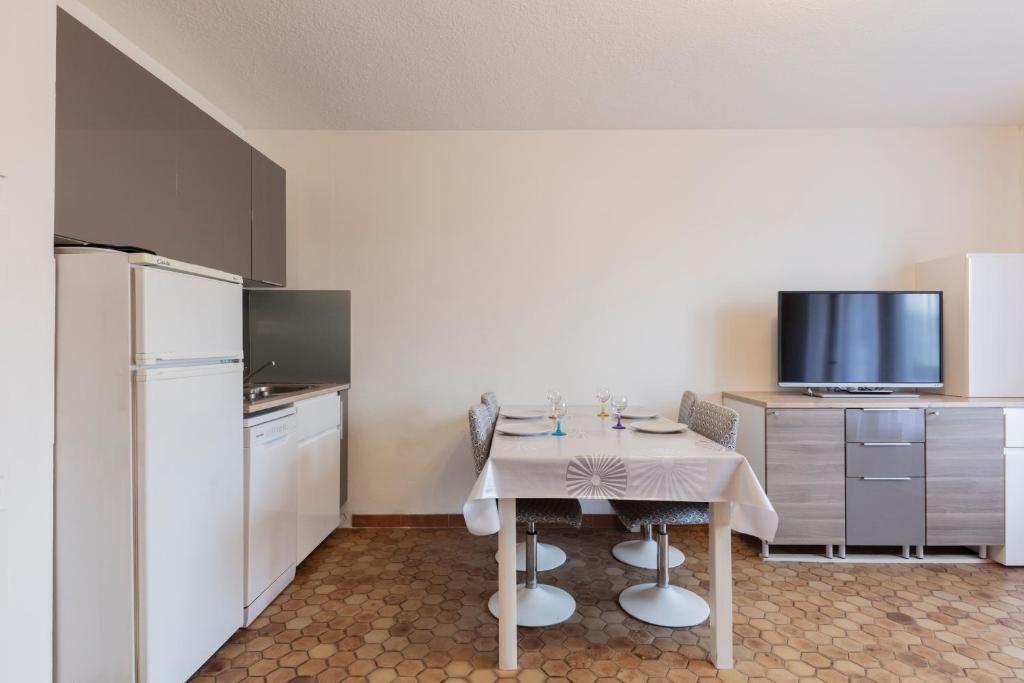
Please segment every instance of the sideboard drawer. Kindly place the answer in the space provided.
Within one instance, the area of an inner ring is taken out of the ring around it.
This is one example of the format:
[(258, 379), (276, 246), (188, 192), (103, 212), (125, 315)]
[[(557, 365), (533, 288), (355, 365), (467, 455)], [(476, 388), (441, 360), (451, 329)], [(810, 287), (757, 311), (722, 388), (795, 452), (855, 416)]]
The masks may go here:
[(925, 442), (925, 418), (923, 409), (864, 408), (864, 409), (846, 409), (846, 442), (858, 443)]
[(925, 543), (925, 479), (920, 477), (887, 480), (874, 480), (862, 478), (848, 478), (846, 491), (847, 505), (847, 543), (854, 545), (920, 545)]
[(846, 445), (846, 473), (848, 477), (923, 477), (925, 473), (925, 459), (924, 444), (904, 442), (900, 444), (868, 444), (852, 443)]

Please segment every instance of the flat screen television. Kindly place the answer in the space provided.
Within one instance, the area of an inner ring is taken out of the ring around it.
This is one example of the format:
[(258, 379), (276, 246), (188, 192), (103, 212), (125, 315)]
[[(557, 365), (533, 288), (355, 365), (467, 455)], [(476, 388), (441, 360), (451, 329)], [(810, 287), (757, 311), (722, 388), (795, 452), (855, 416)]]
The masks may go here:
[(942, 349), (942, 292), (924, 291), (852, 292), (778, 292), (778, 384), (784, 387), (824, 387), (847, 390), (911, 387), (941, 387), (943, 382)]

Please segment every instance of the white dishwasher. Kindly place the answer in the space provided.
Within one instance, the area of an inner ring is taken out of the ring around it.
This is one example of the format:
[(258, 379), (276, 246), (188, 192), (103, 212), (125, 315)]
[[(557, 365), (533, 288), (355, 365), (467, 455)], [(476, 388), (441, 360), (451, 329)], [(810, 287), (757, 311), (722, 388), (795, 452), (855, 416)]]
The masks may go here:
[(297, 533), (296, 524), (298, 511), (297, 498), (298, 472), (295, 407), (289, 407), (244, 418), (245, 488), (245, 571), (244, 622), (247, 627), (295, 577)]

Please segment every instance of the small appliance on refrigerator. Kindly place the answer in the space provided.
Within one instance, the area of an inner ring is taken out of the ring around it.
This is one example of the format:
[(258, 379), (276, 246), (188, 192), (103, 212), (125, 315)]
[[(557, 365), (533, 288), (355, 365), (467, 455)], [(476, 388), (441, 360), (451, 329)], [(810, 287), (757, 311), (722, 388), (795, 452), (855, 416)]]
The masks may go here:
[(56, 257), (57, 319), (55, 485), (55, 681), (181, 682), (189, 677), (241, 626), (244, 589), (242, 382), (242, 282), (241, 277), (156, 256), (89, 248), (59, 248)]

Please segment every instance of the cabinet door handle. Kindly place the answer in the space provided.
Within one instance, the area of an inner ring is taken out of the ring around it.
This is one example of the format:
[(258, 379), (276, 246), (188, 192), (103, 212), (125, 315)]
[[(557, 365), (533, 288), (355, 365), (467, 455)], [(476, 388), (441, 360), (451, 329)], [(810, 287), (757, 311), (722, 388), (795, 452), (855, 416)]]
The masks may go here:
[(772, 416), (777, 416), (778, 414), (778, 410), (773, 410), (775, 409), (767, 411), (769, 412), (767, 413)]
[(939, 411), (935, 410), (928, 410), (927, 413), (928, 415), (937, 416), (939, 415)]
[(260, 279), (259, 282), (270, 285), (281, 287), (285, 286), (281, 283), (276, 282), (268, 280), (264, 280)]
[(912, 446), (911, 442), (863, 442), (861, 446), (874, 447), (897, 446)]
[(861, 479), (865, 481), (910, 481), (911, 477), (862, 477)]

